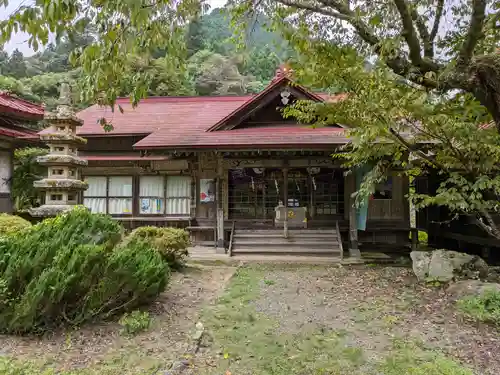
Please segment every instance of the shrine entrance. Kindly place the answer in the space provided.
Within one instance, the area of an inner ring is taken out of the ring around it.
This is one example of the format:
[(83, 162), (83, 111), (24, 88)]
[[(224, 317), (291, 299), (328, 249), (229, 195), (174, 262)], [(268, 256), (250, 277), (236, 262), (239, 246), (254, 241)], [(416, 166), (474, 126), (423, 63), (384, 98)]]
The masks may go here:
[[(230, 220), (256, 221), (273, 227), (276, 214), (276, 206), (285, 205), (285, 185), (283, 169), (277, 168), (240, 168), (228, 170), (228, 216)], [(287, 172), (287, 208), (305, 208), (307, 227), (320, 223), (329, 226), (335, 226), (335, 221), (342, 218), (344, 214), (344, 177), (341, 169), (317, 167), (308, 168), (290, 168)]]

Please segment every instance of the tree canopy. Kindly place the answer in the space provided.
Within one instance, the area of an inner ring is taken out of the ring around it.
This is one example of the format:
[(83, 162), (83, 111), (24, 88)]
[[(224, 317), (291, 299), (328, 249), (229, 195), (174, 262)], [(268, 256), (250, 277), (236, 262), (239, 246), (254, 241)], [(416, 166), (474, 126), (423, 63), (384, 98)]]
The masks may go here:
[[(184, 38), (174, 41), (186, 50), (182, 55), (175, 53), (159, 44), (152, 46), (146, 54), (131, 53), (120, 59), (121, 76), (108, 82), (112, 85), (114, 93), (119, 96), (131, 96), (136, 100), (146, 96), (219, 95), (237, 95), (255, 92), (263, 88), (274, 75), (276, 67), (294, 53), (280, 35), (266, 28), (267, 19), (261, 14), (258, 18), (258, 22), (253, 25), (245, 48), (239, 49), (234, 40), (229, 10), (225, 8), (217, 8), (212, 11), (201, 14), (188, 24), (183, 26)], [(22, 58), (21, 65), (26, 68), (24, 73), (9, 68), (9, 61), (14, 58), (14, 53), (10, 57), (5, 51), (0, 51), (0, 90), (9, 90), (22, 97), (39, 102), (44, 102), (49, 110), (55, 106), (57, 100), (58, 84), (64, 80), (75, 86), (74, 103), (81, 108), (93, 103), (103, 96), (96, 96), (96, 92), (89, 96), (88, 85), (92, 85), (95, 75), (79, 64), (82, 60), (77, 60), (74, 66), (70, 61), (72, 52), (93, 48), (99, 35), (94, 22), (87, 22), (81, 33), (73, 34), (68, 29), (61, 37), (46, 45), (44, 49), (31, 56)], [(112, 104), (107, 96), (104, 103)], [(102, 92), (108, 91), (103, 85)]]
[(500, 211), (500, 136), (494, 127), (488, 125), (489, 114), (470, 92), (458, 92), (450, 96), (437, 95), (421, 86), (409, 84), (391, 71), (381, 61), (367, 69), (364, 57), (353, 48), (324, 46), (321, 53), (309, 61), (309, 65), (296, 65), (297, 72), (312, 83), (340, 87), (344, 93), (342, 100), (323, 103), (301, 101), (285, 110), (285, 114), (316, 126), (331, 124), (346, 124), (350, 143), (335, 152), (334, 157), (340, 159), (347, 170), (351, 171), (366, 166), (370, 167), (356, 193), (356, 201), (358, 205), (366, 204), (366, 199), (374, 192), (377, 185), (385, 181), (392, 172), (412, 178), (424, 176), (430, 171), (436, 171), (441, 181), (437, 191), (424, 194), (410, 194), (410, 198), (418, 209), (433, 205), (439, 205), (448, 208), (454, 219), (463, 214), (470, 216), (487, 234), (500, 239), (500, 227), (493, 216)]
[(263, 12), (273, 18), (275, 27), (283, 31), (285, 36), (297, 47), (309, 51), (329, 45), (349, 46), (354, 48), (367, 59), (377, 59), (382, 62), (396, 74), (424, 88), (442, 93), (457, 90), (469, 92), (486, 107), (500, 129), (500, 56), (499, 52), (500, 32), (500, 3), (492, 0), (392, 0), (370, 1), (336, 0), (261, 0), (257, 2), (239, 0), (237, 13), (240, 23), (246, 23), (254, 12)]

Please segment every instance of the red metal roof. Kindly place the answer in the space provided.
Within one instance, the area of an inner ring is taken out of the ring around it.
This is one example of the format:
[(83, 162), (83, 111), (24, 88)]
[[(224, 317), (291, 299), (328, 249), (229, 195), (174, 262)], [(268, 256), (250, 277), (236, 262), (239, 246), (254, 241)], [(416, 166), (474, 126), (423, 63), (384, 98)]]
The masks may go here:
[[(214, 126), (232, 114), (239, 112), (280, 84), (286, 83), (289, 78), (283, 77), (274, 81), (259, 95), (204, 97), (152, 97), (142, 100), (136, 108), (132, 107), (128, 99), (122, 97), (116, 102), (124, 109), (123, 113), (94, 105), (77, 114), (85, 123), (78, 130), (78, 135), (90, 137), (94, 136), (147, 135), (133, 146), (138, 149), (159, 148), (215, 148), (219, 149), (228, 148), (269, 147), (276, 146), (282, 148), (319, 147), (334, 144), (343, 144), (347, 142), (343, 129), (330, 127), (314, 129), (310, 126), (290, 125), (269, 128), (263, 127), (210, 131)], [(338, 100), (341, 96), (331, 96), (323, 94), (314, 94), (299, 86), (296, 86), (313, 100)], [(105, 132), (99, 122), (103, 116), (115, 127), (111, 132)]]
[(26, 131), (22, 130), (12, 129), (0, 126), (0, 135), (15, 138), (29, 138), (27, 137), (33, 136), (34, 133), (27, 130)]
[(488, 123), (480, 124), (479, 127), (481, 129), (490, 129), (495, 127), (496, 126), (494, 121), (492, 121)]
[(348, 142), (345, 136), (345, 130), (341, 128), (333, 128), (327, 127), (315, 129), (309, 126), (289, 126), (287, 127), (265, 128), (247, 128), (206, 132), (186, 131), (180, 134), (167, 130), (153, 134), (136, 143), (134, 147), (138, 149), (159, 148), (214, 148), (218, 149), (245, 148), (268, 148), (272, 146), (278, 146), (281, 148), (300, 148), (305, 147), (309, 148), (322, 147), (334, 144), (344, 144)]
[(26, 117), (42, 120), (44, 115), (44, 110), (42, 106), (35, 104), (25, 100), (19, 98), (11, 94), (4, 92), (0, 92), (0, 113), (8, 113), (13, 116)]
[[(124, 109), (123, 113), (117, 110), (112, 113), (110, 109), (95, 105), (78, 113), (78, 117), (84, 121), (83, 126), (78, 129), (78, 134), (82, 136), (90, 136), (107, 135), (112, 136), (116, 134), (125, 135), (144, 135), (154, 133), (167, 128), (182, 133), (186, 127), (195, 127), (200, 131), (204, 131), (228, 113), (246, 102), (252, 96), (222, 96), (220, 97), (150, 97), (142, 100), (136, 108), (132, 107), (128, 98), (118, 98), (117, 103)], [(111, 132), (105, 132), (98, 120), (103, 117), (115, 127)]]

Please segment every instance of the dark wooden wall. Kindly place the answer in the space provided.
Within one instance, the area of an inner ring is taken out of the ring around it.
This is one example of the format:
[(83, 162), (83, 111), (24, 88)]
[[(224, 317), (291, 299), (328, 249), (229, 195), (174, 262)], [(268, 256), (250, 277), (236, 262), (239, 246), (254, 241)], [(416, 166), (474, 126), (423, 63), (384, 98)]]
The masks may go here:
[[(428, 232), (428, 242), (431, 247), (453, 250), (481, 256), (485, 258), (491, 263), (500, 264), (500, 241), (493, 238), (481, 229), (475, 222), (475, 218), (465, 215), (459, 215), (458, 217), (450, 212), (446, 207), (434, 206), (430, 206), (417, 212), (417, 229)], [(415, 186), (416, 193), (427, 194), (431, 195), (435, 194), (443, 178), (438, 175), (437, 171), (430, 170), (427, 175), (416, 180)]]

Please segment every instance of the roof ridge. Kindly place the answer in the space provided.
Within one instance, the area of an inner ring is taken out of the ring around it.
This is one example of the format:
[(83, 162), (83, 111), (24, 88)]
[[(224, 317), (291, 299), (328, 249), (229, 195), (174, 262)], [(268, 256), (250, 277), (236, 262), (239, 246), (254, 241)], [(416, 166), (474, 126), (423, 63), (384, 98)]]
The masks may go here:
[[(145, 98), (141, 99), (141, 101), (150, 102), (173, 102), (178, 101), (183, 102), (187, 102), (194, 101), (192, 102), (213, 101), (238, 101), (254, 97), (256, 94), (249, 94), (245, 95), (241, 95), (209, 96), (149, 96)], [(116, 99), (118, 103), (118, 101), (122, 103), (125, 101), (129, 102), (130, 99), (127, 97), (121, 97)]]

